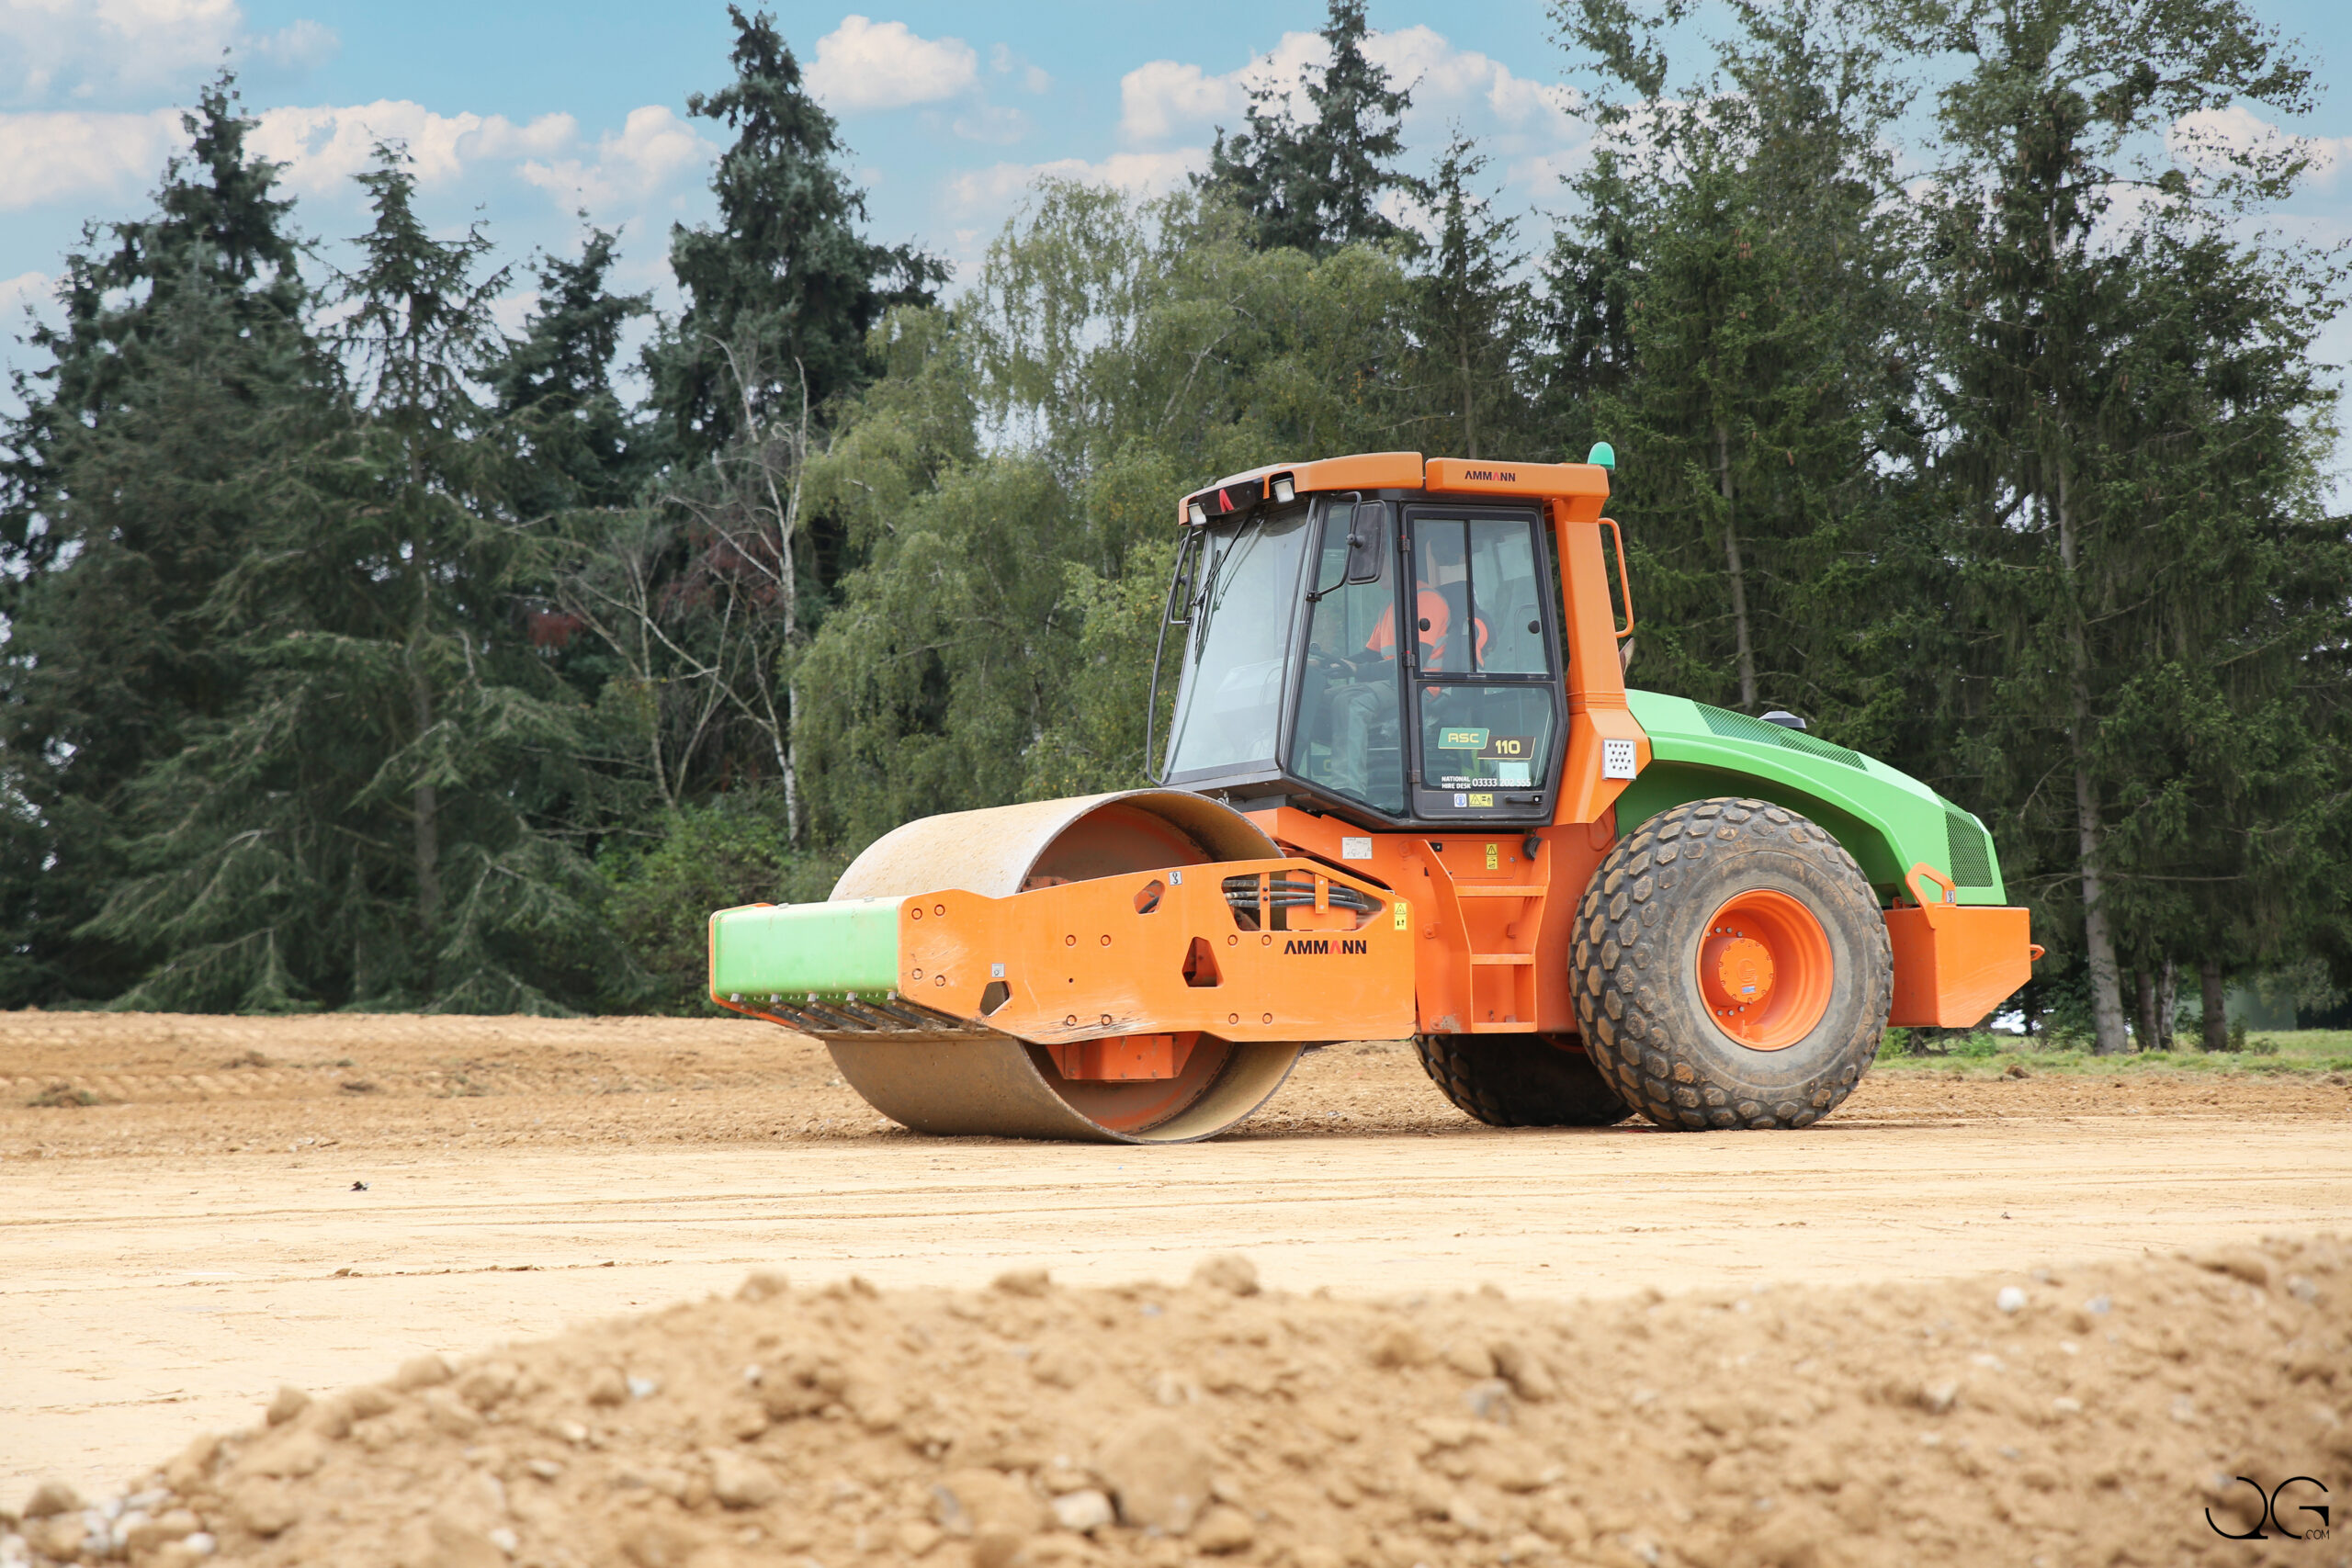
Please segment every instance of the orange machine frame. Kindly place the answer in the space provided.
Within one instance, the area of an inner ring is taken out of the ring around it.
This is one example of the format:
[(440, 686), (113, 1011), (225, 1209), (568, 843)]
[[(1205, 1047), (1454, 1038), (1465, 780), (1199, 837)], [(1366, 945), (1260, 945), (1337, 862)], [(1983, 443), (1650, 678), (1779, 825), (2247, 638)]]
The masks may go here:
[[(908, 897), (899, 910), (899, 995), (937, 1011), (969, 1019), (1047, 1047), (1117, 1040), (1136, 1042), (1197, 1032), (1241, 1042), (1397, 1037), (1414, 1032), (1412, 915), (1409, 901), (1355, 875), (1303, 859), (1213, 863), (1038, 887), (1001, 898), (958, 890)], [(1071, 1077), (1168, 1077), (1176, 1066), (1165, 1060), (1125, 1073), (1072, 1058), (1064, 1070)], [(1284, 876), (1313, 886), (1312, 905), (1276, 911), (1270, 894)], [(1241, 914), (1226, 899), (1223, 884), (1238, 876), (1256, 881), (1254, 913)], [(1356, 912), (1332, 903), (1333, 887), (1352, 889), (1371, 908)]]

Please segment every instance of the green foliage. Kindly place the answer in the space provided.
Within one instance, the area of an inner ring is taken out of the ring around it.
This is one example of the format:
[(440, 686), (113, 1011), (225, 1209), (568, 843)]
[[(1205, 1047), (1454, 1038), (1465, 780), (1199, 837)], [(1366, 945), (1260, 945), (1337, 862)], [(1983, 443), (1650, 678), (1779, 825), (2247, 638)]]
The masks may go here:
[[(2289, 933), (2306, 867), (2335, 874), (2314, 809), (2344, 774), (2344, 682), (2334, 657), (2352, 569), (2342, 525), (2321, 518), (2314, 489), (2334, 397), (2313, 378), (2307, 352), (2340, 282), (2332, 265), (2234, 235), (2248, 201), (2282, 195), (2295, 170), (2270, 153), (2199, 146), (2195, 176), (2157, 150), (2165, 130), (2188, 112), (2250, 101), (2291, 113), (2308, 99), (2307, 73), (2233, 0), (2118, 9), (2091, 0), (2037, 0), (1998, 11), (1932, 2), (1880, 8), (1888, 38), (1930, 37), (1960, 67), (1939, 101), (1942, 157), (1928, 202), (1935, 294), (1934, 496), (1963, 647), (1955, 729), (1963, 763), (1999, 804), (2004, 856), (2050, 923), (2076, 929), (2099, 1050), (2126, 1049), (2121, 970), (2188, 952), (2235, 966)], [(2134, 213), (2118, 209), (2114, 194), (2134, 184), (2148, 196)]]
[(1520, 397), (1532, 310), (1514, 234), (1517, 220), (1494, 220), (1487, 201), (1470, 189), (1489, 161), (1456, 128), (1431, 182), (1438, 233), (1424, 273), (1413, 280), (1413, 330), (1419, 348), (1420, 391), (1433, 410), (1422, 423), (1421, 438), (1430, 450), (1476, 457), (1526, 449), (1523, 444), (1539, 438), (1520, 415)]
[(667, 813), (648, 822), (645, 839), (613, 840), (598, 858), (597, 872), (605, 886), (605, 910), (613, 930), (644, 970), (645, 985), (616, 985), (598, 999), (606, 1008), (689, 1014), (708, 1011), (705, 992), (707, 919), (715, 910), (758, 902), (821, 901), (841, 868), (839, 859), (796, 852), (787, 840), (782, 812), (775, 802), (751, 793)]
[[(808, 465), (811, 502), (839, 506), (866, 561), (843, 581), (841, 600), (792, 671), (801, 779), (815, 841), (856, 847), (910, 818), (1069, 790), (1139, 784), (1150, 658), (1172, 558), (1173, 500), (1199, 479), (1296, 452), (1376, 448), (1400, 400), (1410, 286), (1390, 254), (1359, 245), (1317, 260), (1300, 252), (1255, 250), (1232, 209), (1189, 195), (1139, 207), (1108, 191), (1050, 184), (990, 249), (975, 298), (953, 314), (899, 312), (877, 336), (876, 354), (898, 367), (844, 411), (832, 447)], [(1020, 437), (985, 452), (978, 433), (988, 425)]]
[[(1908, 445), (1898, 412), (1908, 397), (1905, 219), (1894, 202), (1883, 137), (1902, 101), (1842, 18), (1804, 6), (1779, 12), (1741, 6), (1744, 33), (1719, 47), (1713, 72), (1636, 121), (1630, 102), (1611, 105), (1616, 138), (1577, 183), (1600, 231), (1563, 231), (1551, 263), (1553, 294), (1581, 313), (1562, 321), (1566, 372), (1587, 386), (1586, 416), (1621, 452), (1622, 510), (1641, 519), (1629, 542), (1642, 603), (1644, 681), (1745, 712), (1787, 705), (1881, 750), (1887, 738), (1857, 731), (1854, 721), (1883, 698), (1874, 643), (1887, 625), (1851, 607), (1887, 596), (1905, 555), (1886, 505), (1885, 458)], [(1629, 42), (1627, 14), (1612, 0), (1589, 0), (1567, 17), (1569, 31), (1637, 94), (1661, 66)]]
[[(1611, 441), (1642, 629), (1637, 680), (1747, 711), (1785, 704), (1984, 814), (2051, 954), (2019, 998), (2032, 1038), (1891, 1031), (1886, 1054), (1985, 1070), (2119, 1048), (2129, 980), (2147, 1018), (2193, 989), (2216, 1042), (2230, 976), (2293, 969), (2333, 996), (2352, 985), (2352, 534), (2319, 504), (2335, 412), (2310, 354), (2344, 289), (2335, 260), (2280, 245), (2246, 220), (2293, 188), (2298, 152), (2199, 141), (2192, 110), (2304, 103), (2304, 71), (2232, 0), (2117, 8), (2085, 0), (1731, 0), (1699, 69), (1677, 73), (1667, 43), (1687, 1), (1559, 0), (1561, 37), (1594, 72), (1595, 148), (1538, 263), (1487, 205), (1485, 153), (1456, 131), (1421, 179), (1407, 173), (1407, 92), (1373, 63), (1362, 0), (1331, 0), (1327, 65), (1258, 93), (1195, 187), (1159, 201), (1043, 182), (948, 304), (937, 261), (869, 240), (844, 146), (771, 17), (736, 12), (731, 80), (687, 106), (733, 135), (714, 175), (715, 220), (670, 236), (682, 312), (655, 324), (642, 407), (616, 388), (611, 362), (647, 299), (612, 290), (613, 236), (590, 225), (576, 256), (538, 258), (537, 304), (512, 342), (491, 325), (510, 280), (481, 232), (429, 233), (396, 151), (360, 178), (375, 213), (354, 274), (313, 299), (275, 166), (253, 155), (226, 76), (203, 95), (146, 218), (86, 231), (0, 455), (0, 1005), (695, 1009), (710, 908), (821, 896), (848, 855), (912, 816), (1144, 784), (1177, 497), (1212, 479), (1273, 461), (1378, 449), (1559, 460)], [(1943, 83), (1919, 143), (1903, 148), (1911, 78)], [(2249, 1047), (2177, 1059), (2243, 1068)]]
[(85, 929), (127, 866), (120, 816), (134, 779), (175, 753), (237, 701), (251, 671), (213, 601), (265, 519), (305, 504), (312, 479), (292, 457), (321, 437), (334, 374), (301, 324), (308, 303), (273, 165), (245, 152), (247, 130), (224, 74), (183, 119), (191, 148), (168, 164), (149, 217), (85, 232), (85, 250), (68, 257), (58, 292), (63, 323), (30, 334), (51, 365), (16, 385), (24, 411), (9, 423), (0, 471), (0, 599), (9, 631), (0, 678), (0, 761), (11, 807), (0, 829), (0, 1005), (108, 997), (122, 985), (125, 953)]
[(615, 234), (591, 228), (577, 260), (544, 256), (537, 270), (537, 300), (521, 339), (506, 346), (488, 374), (497, 412), (523, 449), (519, 510), (535, 517), (574, 507), (616, 508), (632, 502), (644, 476), (629, 413), (614, 389), (610, 371), (626, 324), (650, 310), (648, 295), (613, 296), (605, 286), (615, 257)]
[[(1363, 0), (1330, 0), (1323, 37), (1332, 54), (1321, 73), (1303, 72), (1295, 87), (1272, 83), (1252, 90), (1244, 130), (1229, 136), (1220, 128), (1200, 187), (1244, 213), (1252, 243), (1261, 249), (1294, 249), (1319, 257), (1346, 245), (1367, 243), (1419, 249), (1419, 239), (1379, 210), (1383, 193), (1394, 189), (1419, 196), (1423, 186), (1394, 167), (1403, 149), (1400, 118), (1410, 104), (1409, 87), (1397, 89), (1363, 51), (1368, 28)], [(1302, 123), (1287, 102), (1293, 90), (1305, 93), (1314, 116)]]
[(674, 327), (647, 351), (656, 403), (677, 457), (687, 463), (719, 451), (767, 412), (824, 403), (865, 379), (864, 338), (893, 306), (927, 302), (946, 274), (942, 263), (909, 248), (877, 246), (858, 234), (865, 202), (837, 165), (844, 152), (834, 119), (805, 90), (800, 65), (768, 16), (729, 6), (738, 36), (731, 55), (736, 78), (718, 91), (688, 96), (689, 113), (723, 123), (736, 134), (713, 178), (719, 216), (715, 227), (673, 227), (671, 262), (686, 306)]
[(405, 156), (387, 150), (363, 179), (376, 217), (343, 292), (343, 343), (359, 382), (337, 428), (289, 458), (311, 483), (303, 503), (266, 513), (206, 603), (206, 615), (236, 629), (232, 647), (250, 676), (240, 696), (130, 790), (130, 871), (85, 930), (141, 957), (122, 1007), (270, 1011), (357, 1005), (471, 1011), (560, 1011), (586, 1000), (613, 974), (588, 862), (548, 826), (576, 790), (582, 707), (514, 626), (510, 591), (534, 569), (530, 537), (502, 516), (513, 453), (469, 391), (493, 344), (488, 310), (503, 278), (481, 275), (481, 237), (435, 240), (415, 217)]

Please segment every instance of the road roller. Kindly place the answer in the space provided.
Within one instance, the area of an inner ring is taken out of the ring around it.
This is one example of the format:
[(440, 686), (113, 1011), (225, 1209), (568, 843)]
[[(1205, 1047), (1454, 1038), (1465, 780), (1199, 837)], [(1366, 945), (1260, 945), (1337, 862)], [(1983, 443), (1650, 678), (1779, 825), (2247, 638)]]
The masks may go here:
[(1150, 682), (1173, 682), (1171, 716), (1149, 727), (1146, 788), (942, 815), (904, 824), (859, 854), (824, 903), (725, 908), (709, 919), (709, 993), (718, 1005), (821, 1039), (846, 1082), (881, 1113), (920, 1133), (1171, 1144), (1216, 1135), (1263, 1106), (1310, 1046), (1409, 1037), (1439, 1090), (1488, 1124), (1605, 1127), (1638, 1115), (1668, 1130), (1799, 1129), (1835, 1111), (1868, 1070), (1888, 1025), (1964, 1027), (1980, 1021), (2030, 976), (2029, 913), (2007, 904), (1991, 838), (1964, 807), (1783, 712), (1743, 713), (1626, 685), (1635, 621), (1620, 529), (1604, 513), (1614, 459), (1603, 445), (1584, 463), (1518, 463), (1383, 452), (1275, 465), (1223, 479), (1178, 502), (1180, 543)]

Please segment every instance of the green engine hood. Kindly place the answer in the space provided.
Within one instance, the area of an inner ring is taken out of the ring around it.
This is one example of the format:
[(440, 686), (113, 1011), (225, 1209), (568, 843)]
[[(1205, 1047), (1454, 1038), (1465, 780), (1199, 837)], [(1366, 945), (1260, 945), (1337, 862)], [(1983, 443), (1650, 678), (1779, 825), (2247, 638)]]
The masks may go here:
[(1975, 817), (1908, 775), (1852, 750), (1735, 712), (1662, 694), (1630, 689), (1628, 705), (1652, 742), (1653, 760), (1619, 798), (1615, 811), (1621, 830), (1689, 800), (1724, 795), (1755, 796), (1802, 813), (1838, 838), (1884, 900), (1902, 889), (1908, 868), (1922, 862), (1952, 880), (1961, 904), (2000, 905), (2007, 902), (1992, 840)]

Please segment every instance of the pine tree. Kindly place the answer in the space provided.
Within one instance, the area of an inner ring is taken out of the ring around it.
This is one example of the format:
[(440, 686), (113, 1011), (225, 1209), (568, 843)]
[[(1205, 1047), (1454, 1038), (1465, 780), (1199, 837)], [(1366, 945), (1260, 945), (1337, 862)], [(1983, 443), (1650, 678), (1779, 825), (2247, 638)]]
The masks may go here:
[(644, 460), (630, 415), (613, 387), (611, 370), (628, 321), (650, 312), (650, 295), (612, 295), (606, 285), (615, 258), (616, 234), (592, 228), (576, 260), (545, 255), (537, 268), (538, 301), (525, 323), (524, 336), (505, 348), (489, 375), (496, 414), (524, 448), (520, 456), (531, 492), (517, 499), (526, 514), (540, 515), (570, 508), (615, 508), (633, 502), (646, 477)]
[[(2016, 0), (1998, 7), (1923, 0), (1879, 8), (1884, 29), (1958, 57), (1962, 68), (1939, 104), (1944, 154), (1931, 193), (1944, 430), (1935, 466), (1951, 507), (1948, 555), (1965, 563), (1975, 684), (1955, 730), (2010, 800), (2005, 848), (2046, 913), (2078, 922), (2097, 1050), (2127, 1049), (2120, 955), (2134, 944), (2132, 879), (2163, 875), (2167, 847), (2253, 828), (2242, 798), (2229, 828), (2182, 809), (2196, 784), (2161, 785), (2157, 752), (2126, 734), (2174, 731), (2206, 704), (2221, 733), (2252, 719), (2238, 746), (2262, 728), (2282, 666), (2216, 680), (2198, 668), (2284, 614), (2300, 627), (2294, 593), (2278, 604), (2312, 457), (2294, 429), (2324, 405), (2297, 362), (2320, 301), (2290, 262), (2191, 238), (2199, 207), (2227, 213), (2282, 195), (2297, 171), (2291, 159), (2209, 146), (2205, 184), (2150, 151), (2185, 115), (2251, 101), (2291, 112), (2309, 102), (2309, 74), (2233, 0), (2120, 8), (2089, 0)], [(2157, 199), (2140, 219), (2114, 208), (2114, 193), (2134, 183)], [(2141, 704), (2165, 709), (2193, 694), (2204, 698), (2144, 728), (2129, 720)], [(2231, 383), (2267, 357), (2242, 407)], [(2233, 318), (2230, 295), (2263, 301), (2255, 319)]]
[(579, 784), (580, 707), (524, 632), (513, 590), (539, 571), (533, 536), (513, 513), (514, 452), (471, 390), (499, 346), (489, 312), (506, 275), (481, 270), (487, 243), (478, 231), (438, 241), (415, 214), (406, 155), (388, 148), (362, 179), (376, 220), (341, 290), (339, 338), (352, 386), (344, 431), (290, 459), (313, 476), (315, 504), (273, 513), (212, 595), (207, 613), (237, 631), (239, 653), (254, 672), (238, 704), (137, 783), (130, 857), (139, 874), (117, 887), (91, 929), (151, 960), (125, 1005), (275, 1010), (320, 1006), (417, 1007), (463, 1011), (552, 1010), (590, 999), (624, 972), (594, 912), (600, 885), (560, 829)]
[(804, 88), (801, 67), (766, 12), (748, 16), (730, 4), (737, 37), (731, 56), (737, 77), (719, 91), (688, 97), (691, 114), (725, 123), (736, 135), (712, 178), (719, 216), (714, 227), (673, 227), (670, 258), (685, 306), (674, 327), (647, 351), (654, 400), (678, 461), (704, 460), (767, 421), (797, 421), (804, 404), (818, 410), (866, 378), (865, 337), (893, 305), (929, 302), (946, 272), (942, 263), (911, 248), (876, 245), (857, 232), (865, 217), (865, 197), (838, 165), (845, 152), (832, 118)]
[(1431, 182), (1438, 232), (1424, 273), (1415, 280), (1416, 328), (1420, 348), (1419, 383), (1433, 410), (1430, 417), (1440, 434), (1423, 446), (1472, 457), (1512, 452), (1511, 442), (1520, 433), (1521, 356), (1529, 321), (1527, 289), (1518, 276), (1522, 259), (1513, 248), (1516, 219), (1496, 220), (1487, 200), (1470, 189), (1488, 161), (1456, 127)]
[(1369, 32), (1364, 0), (1330, 0), (1323, 36), (1331, 55), (1320, 72), (1303, 71), (1296, 84), (1312, 107), (1312, 118), (1302, 121), (1290, 107), (1291, 85), (1266, 84), (1252, 89), (1244, 130), (1230, 134), (1220, 129), (1200, 186), (1242, 209), (1252, 224), (1254, 243), (1261, 249), (1293, 248), (1319, 257), (1345, 245), (1396, 243), (1414, 250), (1418, 239), (1379, 209), (1386, 192), (1423, 196), (1421, 184), (1395, 167), (1403, 149), (1401, 118), (1410, 105), (1410, 88), (1397, 88), (1363, 50)]
[(1905, 434), (1888, 416), (1903, 400), (1901, 241), (1881, 138), (1897, 106), (1875, 57), (1826, 7), (1739, 5), (1712, 75), (1666, 98), (1664, 52), (1620, 0), (1589, 0), (1565, 18), (1569, 34), (1631, 96), (1601, 100), (1601, 118), (1612, 142), (1576, 183), (1591, 218), (1564, 232), (1547, 273), (1555, 346), (1546, 394), (1617, 446), (1644, 614), (1645, 681), (1752, 712), (1773, 702), (1849, 721), (1871, 695), (1860, 650), (1876, 630), (1856, 565), (1874, 558), (1883, 459)]
[(0, 486), (8, 644), (0, 670), (0, 751), (17, 803), (0, 886), (9, 959), (0, 972), (0, 1004), (104, 998), (122, 985), (123, 955), (112, 943), (79, 932), (123, 867), (118, 823), (131, 780), (185, 747), (194, 728), (219, 717), (238, 699), (250, 671), (232, 634), (209, 613), (210, 596), (268, 519), (302, 502), (306, 480), (287, 457), (318, 438), (333, 376), (301, 321), (308, 299), (276, 165), (250, 153), (232, 78), (224, 73), (183, 118), (190, 149), (169, 162), (148, 217), (87, 231), (59, 288), (63, 323), (30, 334), (51, 365), (17, 381), (23, 412), (9, 423)]

